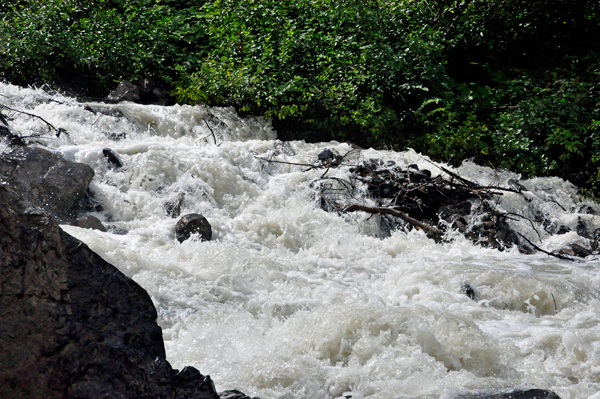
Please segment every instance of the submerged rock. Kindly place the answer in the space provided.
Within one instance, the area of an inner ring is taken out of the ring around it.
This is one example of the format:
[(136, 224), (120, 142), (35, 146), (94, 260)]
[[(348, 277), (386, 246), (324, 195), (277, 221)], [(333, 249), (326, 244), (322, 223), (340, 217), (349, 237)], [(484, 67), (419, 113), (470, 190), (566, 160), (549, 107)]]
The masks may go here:
[(109, 164), (116, 168), (120, 168), (123, 166), (121, 161), (119, 157), (114, 150), (113, 150), (109, 148), (104, 148), (102, 151), (104, 156), (107, 160)]
[(212, 230), (211, 226), (204, 216), (195, 213), (183, 216), (177, 223), (175, 229), (176, 236), (178, 241), (182, 242), (190, 238), (192, 234), (198, 234), (202, 242), (203, 241), (210, 241), (212, 237)]
[(75, 208), (78, 201), (82, 199), (94, 175), (94, 171), (87, 165), (68, 161), (58, 155), (40, 148), (15, 147), (0, 155), (0, 184), (8, 188), (21, 199), (44, 211), (60, 220), (71, 220), (75, 215)]
[(219, 395), (220, 399), (260, 399), (256, 397), (250, 397), (244, 394), (244, 393), (237, 390), (226, 390), (228, 391), (219, 392)]
[(0, 398), (42, 399), (65, 398), (180, 398), (219, 399), (210, 377), (204, 376), (195, 368), (186, 368), (178, 374), (165, 359), (165, 352), (160, 327), (156, 324), (157, 313), (149, 296), (144, 289), (94, 253), (84, 244), (61, 230), (57, 223), (48, 216), (31, 212), (7, 189), (0, 187), (0, 308)]
[(73, 220), (68, 223), (70, 225), (82, 228), (100, 230), (98, 231), (106, 232), (107, 230), (100, 220), (94, 216), (90, 215), (86, 215)]
[(517, 390), (510, 392), (506, 393), (490, 394), (478, 394), (470, 396), (461, 396), (456, 399), (560, 399), (560, 397), (552, 391), (539, 389), (531, 389), (529, 390)]

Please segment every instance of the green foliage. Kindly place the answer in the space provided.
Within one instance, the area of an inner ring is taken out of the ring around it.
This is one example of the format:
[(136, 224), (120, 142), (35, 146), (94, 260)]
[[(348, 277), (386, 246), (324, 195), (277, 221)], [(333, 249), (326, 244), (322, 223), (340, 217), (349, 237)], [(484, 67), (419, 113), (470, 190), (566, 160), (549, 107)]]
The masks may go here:
[(415, 18), (416, 7), (403, 1), (385, 0), (340, 0), (336, 1), (306, 0), (287, 2), (268, 0), (237, 1), (233, 0), (220, 0), (207, 7), (206, 15), (213, 51), (190, 80), (177, 92), (182, 100), (235, 106), (242, 111), (273, 117), (280, 132), (288, 132), (289, 137), (349, 140), (372, 144), (395, 138), (402, 122), (421, 101), (429, 90), (443, 83), (444, 67), (440, 56), (443, 49), (441, 33), (419, 23)]
[(135, 80), (144, 76), (159, 76), (163, 81), (175, 77), (174, 64), (199, 60), (198, 48), (188, 50), (185, 45), (201, 38), (204, 33), (194, 22), (194, 8), (178, 12), (156, 0), (113, 1), (101, 0), (94, 2), (79, 0), (31, 0), (4, 4), (0, 7), (0, 37), (5, 38), (0, 43), (0, 75), (16, 83), (49, 83), (78, 74), (89, 74), (100, 87), (112, 87), (115, 81), (126, 79)]

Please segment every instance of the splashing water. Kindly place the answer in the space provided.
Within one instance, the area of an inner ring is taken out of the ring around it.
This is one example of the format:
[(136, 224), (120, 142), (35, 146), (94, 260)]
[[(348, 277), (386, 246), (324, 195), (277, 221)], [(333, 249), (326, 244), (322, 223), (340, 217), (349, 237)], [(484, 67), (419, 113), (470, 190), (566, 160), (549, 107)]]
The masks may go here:
[[(61, 226), (148, 290), (157, 308), (169, 361), (177, 368), (190, 364), (212, 377), (219, 389), (236, 389), (264, 398), (451, 398), (473, 391), (518, 387), (551, 389), (564, 399), (588, 398), (600, 391), (600, 263), (595, 255), (572, 263), (543, 254), (523, 255), (515, 248), (503, 252), (474, 245), (458, 233), (448, 232), (449, 243), (436, 243), (419, 231), (394, 231), (388, 238), (378, 238), (379, 219), (366, 214), (339, 215), (321, 210), (313, 184), (325, 171), (292, 164), (314, 164), (324, 147), (343, 155), (350, 150), (348, 143), (279, 142), (268, 121), (240, 118), (230, 109), (181, 106), (87, 103), (38, 90), (0, 84), (0, 104), (40, 116), (51, 125), (69, 132), (56, 137), (40, 119), (6, 110), (13, 133), (28, 136), (37, 133), (36, 141), (73, 161), (89, 164), (97, 173), (90, 187), (102, 209), (92, 213), (110, 227), (108, 232)], [(534, 220), (541, 211), (554, 227), (565, 226), (566, 234), (550, 234), (549, 229), (524, 219), (511, 222), (514, 228), (549, 252), (575, 243), (590, 247), (590, 238), (577, 233), (600, 228), (598, 204), (579, 199), (575, 187), (557, 178), (536, 178), (520, 182), (527, 190), (525, 194), (505, 193), (496, 206)], [(189, 240), (179, 244), (173, 231), (176, 220), (167, 212), (166, 204), (177, 203), (182, 213), (202, 213), (213, 227), (213, 241)], [(505, 185), (519, 176), (466, 162), (453, 172), (484, 185), (494, 182)], [(435, 170), (425, 158), (411, 150), (403, 152), (365, 150), (357, 156), (395, 162), (403, 168), (412, 163)], [(124, 167), (112, 168), (103, 155), (103, 148), (115, 150)], [(329, 176), (346, 178), (347, 166), (329, 170)], [(287, 163), (269, 163), (263, 159), (276, 159)], [(472, 300), (463, 291), (468, 284)]]

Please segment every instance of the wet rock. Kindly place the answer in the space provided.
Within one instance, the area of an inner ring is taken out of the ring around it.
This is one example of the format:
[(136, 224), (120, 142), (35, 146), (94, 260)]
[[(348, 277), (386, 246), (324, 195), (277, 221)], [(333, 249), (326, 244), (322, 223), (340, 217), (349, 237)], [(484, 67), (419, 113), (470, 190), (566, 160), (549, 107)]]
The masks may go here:
[(209, 376), (204, 376), (194, 367), (187, 366), (174, 377), (176, 388), (176, 398), (187, 399), (205, 398), (210, 399), (220, 399), (218, 394), (216, 393), (214, 384)]
[(560, 397), (552, 391), (539, 389), (531, 389), (529, 390), (517, 390), (510, 392), (506, 393), (488, 394), (479, 394), (463, 396), (463, 394), (455, 399), (560, 399)]
[(23, 139), (19, 136), (15, 134), (12, 133), (8, 127), (0, 125), (0, 138), (4, 138), (8, 145), (13, 146), (25, 146), (26, 144)]
[(34, 212), (4, 187), (0, 187), (0, 314), (0, 397), (20, 399), (99, 398), (173, 398), (218, 399), (210, 378), (191, 368), (177, 373), (165, 359), (165, 351), (160, 328), (156, 322), (157, 314), (149, 295), (136, 283), (89, 249), (86, 245), (64, 232), (51, 217)]
[(139, 92), (139, 101), (144, 104), (152, 104), (171, 105), (174, 101), (168, 90), (164, 89), (162, 85), (148, 78), (143, 78), (138, 81), (136, 85), (137, 85)]
[(227, 391), (219, 392), (219, 395), (220, 399), (258, 399), (260, 398), (254, 397), (250, 397), (244, 394), (244, 393), (237, 390), (225, 390)]
[(318, 160), (324, 162), (330, 161), (334, 159), (334, 154), (331, 150), (327, 149), (324, 150), (318, 154)]
[(140, 92), (139, 87), (127, 81), (123, 81), (119, 83), (119, 84), (115, 90), (114, 90), (107, 96), (108, 100), (117, 102), (126, 101), (130, 101), (134, 102), (140, 100)]
[(211, 226), (204, 216), (195, 213), (183, 216), (177, 223), (175, 227), (175, 231), (177, 239), (180, 243), (190, 238), (191, 234), (198, 234), (202, 242), (203, 241), (210, 241), (212, 237), (212, 230)]
[(596, 252), (600, 251), (600, 228), (599, 228), (594, 231), (594, 237), (591, 241), (591, 247), (594, 253), (598, 253)]
[(108, 148), (104, 148), (102, 151), (104, 156), (107, 160), (109, 164), (116, 168), (121, 168), (123, 165), (120, 159), (116, 153), (112, 149)]
[(27, 201), (32, 205), (62, 221), (72, 220), (76, 212), (75, 208), (79, 200), (82, 199), (94, 175), (94, 171), (87, 165), (67, 161), (60, 156), (40, 148), (14, 147), (0, 156), (0, 184), (6, 186), (21, 199)]
[(183, 204), (184, 198), (185, 200), (185, 195), (184, 193), (180, 193), (177, 198), (173, 201), (169, 201), (165, 203), (163, 207), (167, 215), (173, 218), (174, 218), (178, 217), (181, 213), (181, 208)]
[(97, 200), (93, 191), (88, 188), (80, 199), (76, 205), (76, 209), (82, 212), (99, 212), (97, 213), (103, 212), (103, 207), (101, 203)]
[(68, 224), (74, 226), (89, 229), (93, 229), (105, 232), (108, 230), (106, 228), (99, 219), (91, 215), (86, 216), (80, 217), (69, 222)]
[(582, 237), (588, 238), (589, 239), (593, 239), (593, 231), (590, 227), (586, 221), (585, 221), (580, 217), (579, 216), (578, 221), (576, 227), (577, 234)]
[(104, 115), (116, 118), (121, 118), (125, 116), (122, 111), (118, 110), (119, 109), (112, 108), (93, 106), (85, 106), (84, 109), (95, 114), (99, 113), (102, 115)]
[(108, 132), (110, 133), (105, 133), (105, 136), (111, 140), (115, 141), (119, 141), (126, 138), (128, 134), (124, 133), (116, 133)]
[(590, 255), (592, 255), (592, 251), (591, 251), (580, 245), (575, 243), (571, 244), (570, 245), (570, 246), (575, 256), (581, 257), (584, 258)]
[(461, 291), (468, 297), (472, 300), (476, 300), (476, 296), (477, 296), (475, 291), (471, 285), (467, 283), (463, 283), (461, 286)]
[(109, 225), (108, 228), (108, 232), (118, 235), (127, 235), (128, 233), (128, 231), (115, 225)]

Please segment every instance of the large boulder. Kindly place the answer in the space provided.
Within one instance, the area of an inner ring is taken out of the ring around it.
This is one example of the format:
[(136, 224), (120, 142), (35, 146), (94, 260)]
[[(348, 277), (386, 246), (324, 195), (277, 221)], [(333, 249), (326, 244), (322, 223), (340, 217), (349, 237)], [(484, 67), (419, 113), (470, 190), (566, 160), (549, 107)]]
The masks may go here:
[(0, 155), (0, 185), (8, 188), (21, 199), (40, 209), (61, 221), (71, 220), (75, 215), (75, 208), (78, 201), (82, 198), (94, 175), (93, 169), (84, 164), (71, 162), (54, 153), (41, 148), (14, 147)]
[(190, 366), (178, 373), (165, 359), (165, 351), (160, 328), (156, 322), (157, 314), (152, 302), (145, 290), (89, 249), (86, 245), (62, 231), (52, 218), (20, 202), (14, 194), (0, 185), (0, 397), (5, 399), (20, 398), (34, 399), (73, 398), (176, 398), (219, 399), (211, 379)]

